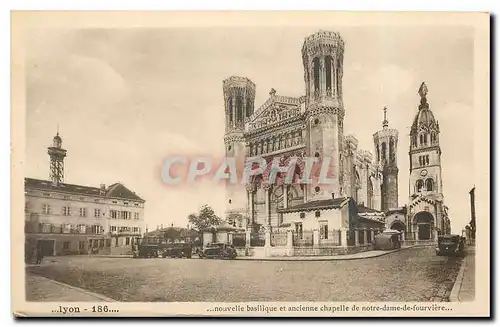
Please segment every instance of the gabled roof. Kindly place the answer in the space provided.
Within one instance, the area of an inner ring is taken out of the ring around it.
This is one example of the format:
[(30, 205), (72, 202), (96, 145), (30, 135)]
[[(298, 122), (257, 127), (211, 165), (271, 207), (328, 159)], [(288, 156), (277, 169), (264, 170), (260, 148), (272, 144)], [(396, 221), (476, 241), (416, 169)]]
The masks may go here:
[(328, 209), (340, 208), (344, 206), (349, 198), (341, 197), (343, 198), (337, 198), (321, 200), (311, 201), (291, 207), (278, 209), (278, 212), (282, 212), (284, 213), (291, 212), (308, 211)]
[(438, 201), (422, 195), (420, 195), (413, 199), (409, 205), (410, 208), (412, 208), (422, 202), (425, 202), (430, 204), (431, 205), (435, 205)]
[(126, 199), (141, 202), (146, 202), (144, 200), (120, 183), (113, 184), (106, 189), (95, 187), (74, 184), (60, 183), (55, 184), (51, 181), (29, 178), (25, 178), (25, 189), (35, 189), (44, 190), (50, 192), (59, 192), (90, 196)]
[(110, 198), (114, 198), (127, 199), (144, 202), (145, 201), (134, 192), (130, 190), (122, 184), (120, 183), (116, 183), (109, 186), (106, 193), (106, 196)]

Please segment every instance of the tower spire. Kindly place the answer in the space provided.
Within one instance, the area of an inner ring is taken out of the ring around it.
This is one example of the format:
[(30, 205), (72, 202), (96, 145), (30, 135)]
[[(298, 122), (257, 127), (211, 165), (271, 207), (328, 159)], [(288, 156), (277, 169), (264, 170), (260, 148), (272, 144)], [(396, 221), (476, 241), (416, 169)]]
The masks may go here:
[(386, 128), (388, 127), (387, 112), (387, 106), (384, 106), (384, 110), (383, 108), (384, 114), (383, 127)]

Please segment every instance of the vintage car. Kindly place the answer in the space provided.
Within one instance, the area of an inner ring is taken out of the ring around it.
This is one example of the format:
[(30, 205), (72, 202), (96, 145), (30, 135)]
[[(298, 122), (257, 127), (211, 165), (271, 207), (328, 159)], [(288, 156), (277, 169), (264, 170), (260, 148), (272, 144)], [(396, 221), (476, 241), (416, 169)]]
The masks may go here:
[(374, 248), (378, 250), (391, 250), (401, 248), (401, 234), (399, 231), (393, 230), (386, 230), (381, 233), (375, 235), (374, 242)]
[(191, 258), (192, 254), (192, 248), (191, 244), (185, 243), (172, 243), (174, 244), (169, 244), (163, 249), (162, 256), (164, 258), (168, 257), (173, 258)]
[(232, 245), (223, 243), (215, 243), (211, 244), (207, 244), (203, 250), (199, 251), (199, 258), (209, 258), (228, 259), (232, 259), (236, 258), (237, 254), (235, 249)]
[(136, 258), (157, 258), (159, 255), (159, 248), (157, 245), (149, 244), (139, 244), (136, 249), (133, 250), (133, 257)]
[(459, 235), (453, 234), (448, 235), (442, 235), (438, 236), (438, 244), (435, 250), (436, 251), (436, 255), (441, 256), (465, 256), (465, 238)]

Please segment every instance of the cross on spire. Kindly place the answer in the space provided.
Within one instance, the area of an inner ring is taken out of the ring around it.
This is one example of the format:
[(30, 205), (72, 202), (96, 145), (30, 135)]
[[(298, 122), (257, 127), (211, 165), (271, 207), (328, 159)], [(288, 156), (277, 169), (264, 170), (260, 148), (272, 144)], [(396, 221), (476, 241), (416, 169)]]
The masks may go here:
[(388, 127), (387, 112), (387, 106), (384, 106), (384, 110), (383, 108), (384, 114), (383, 127)]

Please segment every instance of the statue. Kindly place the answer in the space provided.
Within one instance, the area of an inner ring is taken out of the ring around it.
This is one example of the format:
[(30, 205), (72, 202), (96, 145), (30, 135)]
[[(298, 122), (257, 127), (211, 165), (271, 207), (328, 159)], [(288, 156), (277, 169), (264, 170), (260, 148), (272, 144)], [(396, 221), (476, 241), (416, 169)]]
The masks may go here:
[(420, 94), (421, 100), (421, 104), (426, 104), (427, 102), (426, 96), (428, 92), (427, 86), (426, 85), (423, 81), (418, 91), (419, 96)]

